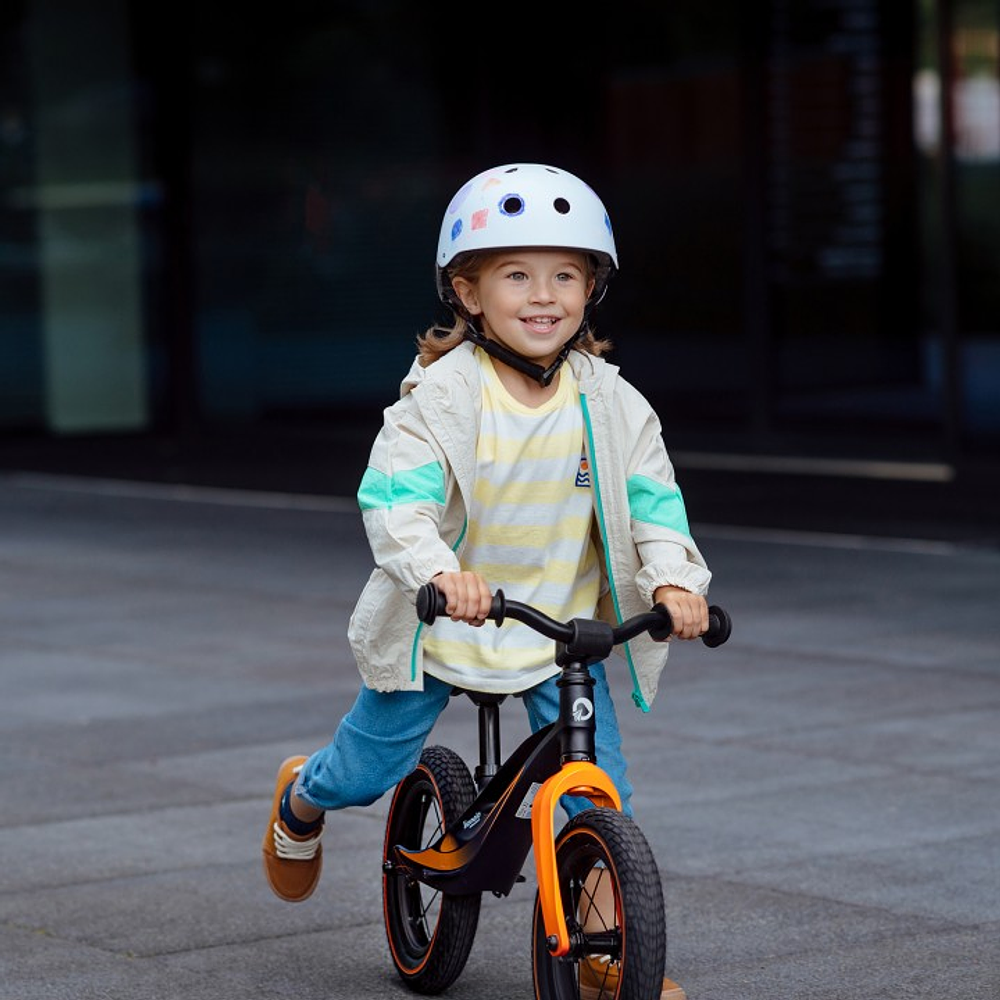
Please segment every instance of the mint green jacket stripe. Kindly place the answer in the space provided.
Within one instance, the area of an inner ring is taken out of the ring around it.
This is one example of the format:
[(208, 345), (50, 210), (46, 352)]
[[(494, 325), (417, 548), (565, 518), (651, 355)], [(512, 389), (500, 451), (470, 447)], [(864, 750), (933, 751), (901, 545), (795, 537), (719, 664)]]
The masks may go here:
[(379, 509), (391, 509), (397, 506), (426, 502), (444, 505), (446, 497), (444, 471), (440, 463), (433, 462), (414, 469), (406, 470), (389, 475), (369, 466), (364, 474), (358, 493), (358, 501), (362, 510)]
[(645, 476), (636, 474), (631, 476), (627, 482), (628, 500), (632, 517), (636, 520), (670, 529), (691, 539), (686, 511), (680, 489), (676, 484), (666, 485), (655, 481)]

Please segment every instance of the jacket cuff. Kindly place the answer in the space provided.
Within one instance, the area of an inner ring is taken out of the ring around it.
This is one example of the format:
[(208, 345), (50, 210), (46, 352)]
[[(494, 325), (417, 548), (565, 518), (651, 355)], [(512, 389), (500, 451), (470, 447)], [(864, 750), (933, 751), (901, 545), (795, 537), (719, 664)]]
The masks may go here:
[(655, 589), (662, 586), (676, 586), (702, 596), (707, 595), (711, 576), (710, 571), (693, 563), (679, 563), (675, 564), (654, 564), (643, 568), (636, 576), (635, 582), (643, 601), (649, 606), (653, 606)]
[(412, 564), (407, 569), (404, 576), (397, 579), (397, 583), (412, 601), (416, 601), (416, 594), (422, 586), (433, 579), (440, 572), (458, 572), (461, 568), (459, 561), (452, 553), (451, 558), (443, 560), (426, 560)]

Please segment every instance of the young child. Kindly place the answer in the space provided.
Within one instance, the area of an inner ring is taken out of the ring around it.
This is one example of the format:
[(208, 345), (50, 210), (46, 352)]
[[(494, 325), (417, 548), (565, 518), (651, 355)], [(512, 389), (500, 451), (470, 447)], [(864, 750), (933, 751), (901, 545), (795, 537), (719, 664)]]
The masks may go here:
[[(661, 601), (670, 612), (678, 639), (694, 639), (707, 629), (708, 570), (693, 541), (656, 417), (645, 399), (600, 356), (610, 345), (594, 336), (589, 319), (618, 263), (611, 227), (602, 202), (584, 182), (563, 170), (539, 164), (510, 164), (482, 172), (459, 190), (444, 216), (437, 253), (437, 291), (455, 315), (452, 328), (431, 328), (418, 338), (419, 355), (402, 385), (401, 399), (386, 410), (358, 495), (376, 566), (349, 622), (349, 637), (364, 683), (329, 745), (307, 757), (290, 757), (280, 767), (263, 846), (265, 873), (275, 894), (291, 902), (310, 897), (320, 876), (324, 811), (373, 803), (415, 767), (425, 742), (455, 686), (491, 692), (521, 692), (533, 732), (559, 715), (553, 643), (514, 623), (481, 629), (496, 588), (561, 620), (596, 615), (618, 622)], [(603, 663), (594, 666), (597, 761), (615, 783), (627, 814), (631, 814), (625, 758)], [(624, 646), (637, 706), (649, 710), (668, 648), (642, 635)], [(415, 617), (415, 594), (429, 580), (446, 596), (448, 616), (427, 629)], [(591, 803), (568, 797), (563, 804), (571, 815)]]

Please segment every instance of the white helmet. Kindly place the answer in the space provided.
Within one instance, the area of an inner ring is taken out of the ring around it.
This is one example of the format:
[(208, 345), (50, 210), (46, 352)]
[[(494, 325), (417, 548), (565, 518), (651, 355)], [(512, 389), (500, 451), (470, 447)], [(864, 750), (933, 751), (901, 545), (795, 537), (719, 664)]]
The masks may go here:
[(610, 275), (617, 267), (617, 255), (610, 220), (602, 202), (589, 186), (569, 172), (548, 165), (529, 163), (513, 163), (483, 171), (465, 184), (452, 199), (442, 222), (436, 257), (438, 293), (445, 302), (455, 303), (446, 269), (459, 255), (469, 252), (508, 248), (531, 247), (571, 248), (596, 255), (598, 267), (592, 305), (602, 299)]

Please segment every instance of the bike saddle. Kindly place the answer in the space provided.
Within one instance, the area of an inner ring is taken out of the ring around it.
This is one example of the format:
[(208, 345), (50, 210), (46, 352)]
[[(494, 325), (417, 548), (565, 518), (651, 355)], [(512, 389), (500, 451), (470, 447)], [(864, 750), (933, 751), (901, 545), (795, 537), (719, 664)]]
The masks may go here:
[(509, 696), (505, 693), (496, 693), (477, 691), (454, 686), (451, 693), (451, 697), (455, 697), (465, 694), (476, 706), (487, 705), (499, 705)]

